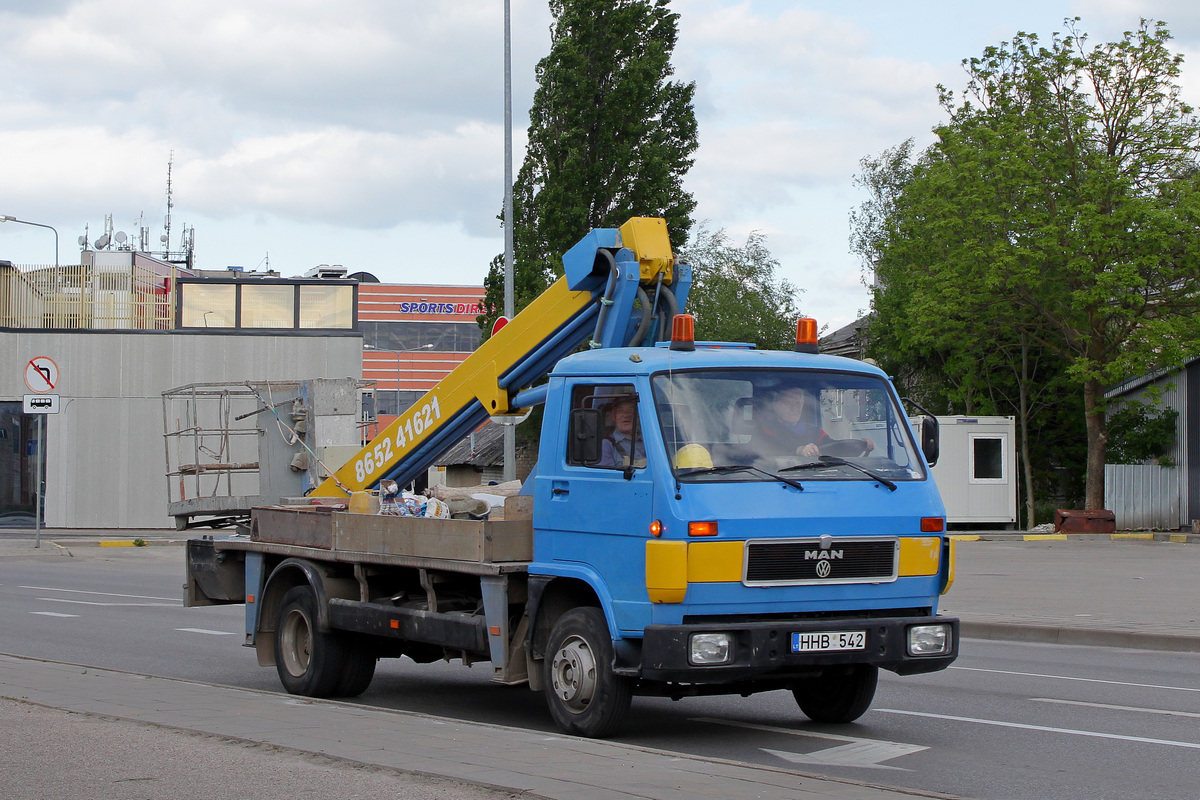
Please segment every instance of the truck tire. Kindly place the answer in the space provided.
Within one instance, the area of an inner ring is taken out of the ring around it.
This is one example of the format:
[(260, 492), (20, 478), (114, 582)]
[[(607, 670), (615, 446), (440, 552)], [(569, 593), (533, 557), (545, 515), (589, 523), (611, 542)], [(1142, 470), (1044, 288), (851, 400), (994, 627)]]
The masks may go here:
[(369, 686), (373, 678), (377, 662), (374, 651), (362, 637), (344, 637), (342, 641), (344, 657), (342, 672), (332, 694), (336, 697), (356, 697), (362, 694)]
[(566, 733), (596, 738), (608, 735), (617, 728), (631, 704), (633, 683), (631, 679), (612, 673), (613, 650), (611, 637), (602, 611), (594, 607), (579, 607), (566, 612), (558, 619), (550, 634), (544, 665), (544, 683), (549, 709), (556, 724)]
[(793, 694), (802, 712), (814, 722), (825, 723), (848, 723), (857, 719), (867, 711), (874, 697), (878, 679), (878, 666), (864, 664), (857, 664), (844, 669), (834, 668), (821, 677), (808, 680), (792, 688)]
[(323, 633), (318, 630), (317, 598), (312, 588), (305, 584), (289, 589), (282, 599), (274, 635), (277, 672), (285, 689), (292, 694), (314, 697), (332, 697), (342, 680), (346, 659), (342, 640), (334, 633)]

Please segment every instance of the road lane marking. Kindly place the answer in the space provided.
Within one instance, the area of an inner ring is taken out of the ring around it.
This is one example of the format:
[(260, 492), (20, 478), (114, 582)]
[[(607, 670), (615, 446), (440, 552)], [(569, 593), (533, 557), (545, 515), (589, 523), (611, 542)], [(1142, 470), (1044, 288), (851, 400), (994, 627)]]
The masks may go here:
[(1103, 709), (1135, 712), (1193, 718), (1200, 718), (1200, 713), (1118, 705), (1070, 700), (1047, 698), (1030, 698), (1032, 701)]
[(1113, 685), (1140, 688), (1147, 688), (1200, 693), (1200, 688), (1196, 688), (1149, 684), (1074, 677), (1068, 676), (1032, 673), (967, 667), (954, 665), (948, 669), (1028, 677), (1032, 677)]
[(230, 635), (239, 635), (234, 632), (210, 630), (209, 629), (191, 628), (180, 628), (175, 630), (183, 632), (189, 632), (202, 634), (223, 636)]
[(854, 743), (840, 745), (830, 748), (807, 753), (796, 753), (765, 748), (760, 749), (792, 763), (811, 765), (912, 771), (905, 768), (879, 763), (885, 761), (929, 749), (924, 746), (869, 740), (861, 740)]
[(964, 717), (923, 712), (876, 708), (876, 712), (920, 717), (948, 721), (954, 721), (1026, 730), (1057, 733), (1087, 737), (1151, 744), (1155, 744), (1200, 750), (1200, 743), (1131, 736), (1020, 723)]
[(174, 607), (175, 604), (165, 602), (143, 603), (130, 603), (91, 601), (64, 598), (40, 597), (36, 599), (41, 601), (104, 607)]
[(764, 751), (794, 763), (831, 766), (896, 769), (907, 771), (903, 768), (879, 764), (878, 762), (929, 749), (924, 746), (855, 737), (809, 730), (802, 730), (713, 718), (701, 717), (689, 721), (722, 725), (752, 730), (829, 740), (844, 743), (835, 747), (804, 754), (760, 748)]
[(734, 721), (714, 718), (701, 717), (690, 719), (694, 722), (701, 722), (775, 733), (818, 738), (849, 743), (861, 742), (866, 740), (859, 738), (829, 733), (806, 730), (800, 730), (767, 725)]
[(181, 599), (176, 597), (172, 598), (153, 596), (134, 595), (91, 591), (55, 587), (33, 586), (21, 585), (19, 588), (43, 591), (65, 592), (70, 593), (92, 595), (137, 599), (158, 600), (169, 601), (177, 603), (182, 603)]
[(30, 611), (31, 614), (62, 618), (76, 618), (81, 615), (42, 611)]

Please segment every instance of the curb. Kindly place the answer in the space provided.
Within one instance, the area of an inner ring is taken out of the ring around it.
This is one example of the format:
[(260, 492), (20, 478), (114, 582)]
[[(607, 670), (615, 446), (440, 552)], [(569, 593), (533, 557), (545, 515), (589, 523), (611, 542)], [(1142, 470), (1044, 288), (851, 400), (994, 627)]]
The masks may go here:
[[(141, 540), (142, 544), (138, 544), (138, 540), (116, 540), (76, 539), (64, 538), (58, 539), (44, 538), (40, 541), (43, 546), (49, 544), (59, 547), (79, 548), (84, 547), (143, 547), (182, 546), (188, 541), (184, 539), (160, 540)], [(28, 545), (30, 549), (34, 548), (35, 538), (6, 538), (0, 537), (0, 545)]]
[(1150, 633), (1091, 628), (1082, 628), (1048, 625), (970, 621), (960, 619), (960, 637), (967, 638), (1007, 641), (1128, 648), (1172, 652), (1200, 652), (1200, 636)]

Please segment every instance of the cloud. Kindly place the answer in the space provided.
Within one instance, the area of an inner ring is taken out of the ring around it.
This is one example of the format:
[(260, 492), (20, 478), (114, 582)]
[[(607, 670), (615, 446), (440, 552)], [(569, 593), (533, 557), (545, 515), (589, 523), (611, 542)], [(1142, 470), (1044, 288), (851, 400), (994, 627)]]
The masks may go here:
[[(111, 210), (162, 208), (168, 154), (174, 151), (176, 211), (218, 219), (263, 215), (304, 222), (319, 220), (361, 229), (427, 221), (459, 225), (470, 234), (499, 234), (495, 216), (501, 201), (503, 94), (501, 5), (493, 3), (438, 0), (418, 4), (352, 0), (334, 5), (314, 0), (196, 1), (96, 0), (56, 4), (6, 3), (0, 12), (0, 118), (6, 121), (0, 139), (6, 189), (32, 215), (75, 221)], [(535, 0), (513, 2), (515, 125), (533, 95), (533, 62), (545, 52), (547, 10)]]
[[(445, 0), (416, 3), (351, 0), (336, 4), (311, 0), (203, 0), (174, 0), (169, 3), (149, 3), (138, 0), (99, 0), (69, 4), (56, 14), (33, 16), (2, 14), (1, 61), (23, 94), (50, 104), (68, 104), (76, 114), (120, 110), (125, 119), (148, 120), (160, 112), (163, 95), (217, 96), (228, 114), (239, 116), (242, 129), (337, 123), (376, 129), (415, 131), (471, 119), (502, 116), (502, 18), (499, 4)], [(514, 74), (525, 75), (531, 88), (533, 53), (540, 53), (545, 35), (536, 23), (545, 13), (535, 1), (514, 3)]]
[(356, 130), (340, 126), (292, 134), (246, 139), (217, 158), (180, 161), (179, 182), (187, 193), (180, 198), (202, 213), (217, 218), (261, 211), (300, 221), (318, 221), (354, 229), (387, 228), (406, 222), (459, 222), (480, 235), (496, 228), (495, 218), (502, 196), (500, 153), (502, 132), (499, 127), (470, 123), (449, 131), (412, 136)]
[(722, 6), (709, 2), (680, 3), (683, 15), (679, 48), (680, 76), (697, 82), (700, 147), (690, 182), (706, 214), (718, 219), (786, 201), (795, 192), (848, 182), (860, 158), (930, 128), (939, 116), (934, 87), (943, 76), (929, 64), (873, 54), (870, 34), (849, 21), (803, 7), (788, 7), (776, 14), (760, 13), (750, 3)]
[(1122, 31), (1135, 29), (1142, 17), (1166, 22), (1178, 42), (1189, 42), (1193, 48), (1200, 43), (1200, 7), (1192, 0), (1076, 0), (1074, 7), (1075, 13), (1082, 17), (1082, 23), (1090, 29), (1095, 25), (1102, 25), (1112, 30), (1105, 36), (1118, 36)]

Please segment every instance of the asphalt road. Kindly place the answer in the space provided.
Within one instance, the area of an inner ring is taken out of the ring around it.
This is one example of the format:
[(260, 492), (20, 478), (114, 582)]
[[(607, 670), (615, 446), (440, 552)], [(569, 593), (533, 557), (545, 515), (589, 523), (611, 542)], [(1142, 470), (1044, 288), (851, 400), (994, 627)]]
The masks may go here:
[[(901, 678), (885, 673), (873, 709), (854, 725), (820, 727), (805, 721), (788, 693), (776, 692), (746, 698), (636, 699), (622, 742), (776, 766), (894, 786), (932, 790), (988, 800), (1097, 800), (1135, 798), (1200, 799), (1200, 655), (966, 640), (956, 666), (940, 674)], [(183, 578), (182, 549), (173, 547), (78, 549), (74, 558), (46, 555), (30, 560), (0, 559), (0, 652), (240, 687), (281, 691), (273, 669), (258, 667), (252, 650), (242, 647), (242, 606), (186, 610), (179, 599)], [(495, 687), (488, 682), (490, 670), (451, 664), (416, 665), (406, 660), (384, 662), (362, 703), (553, 732), (541, 696), (520, 687)]]

